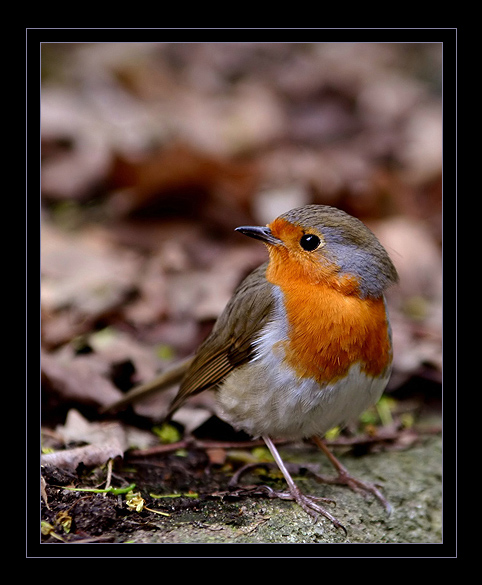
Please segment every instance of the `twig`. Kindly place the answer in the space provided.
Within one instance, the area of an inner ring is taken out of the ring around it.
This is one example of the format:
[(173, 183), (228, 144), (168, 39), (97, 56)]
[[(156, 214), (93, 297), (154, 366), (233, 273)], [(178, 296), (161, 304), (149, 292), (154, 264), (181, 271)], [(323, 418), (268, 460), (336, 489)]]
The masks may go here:
[(42, 475), (41, 476), (41, 496), (48, 510), (50, 508), (48, 501), (48, 498), (46, 490), (46, 481)]
[(112, 477), (113, 461), (113, 460), (114, 459), (110, 458), (107, 463), (107, 475), (105, 489), (109, 489), (111, 484)]
[[(204, 450), (207, 449), (232, 449), (237, 448), (242, 449), (265, 445), (264, 440), (234, 441), (218, 441), (200, 440), (190, 437), (174, 443), (159, 445), (145, 449), (136, 449), (128, 452), (132, 457), (143, 456), (148, 456), (166, 453), (174, 452), (180, 449), (187, 449), (191, 448)], [(275, 444), (283, 444), (288, 443), (288, 441), (280, 440)]]
[(345, 446), (366, 445), (380, 442), (397, 440), (404, 436), (432, 435), (439, 434), (442, 430), (442, 426), (433, 426), (435, 427), (422, 428), (414, 427), (402, 430), (384, 429), (383, 427), (377, 430), (375, 434), (371, 435), (367, 434), (351, 437), (338, 437), (337, 439), (330, 441), (325, 441), (325, 444), (330, 447)]
[[(180, 449), (198, 449), (202, 450), (211, 449), (237, 449), (250, 448), (258, 446), (264, 446), (264, 441), (260, 439), (245, 441), (219, 441), (199, 440), (193, 437), (190, 437), (174, 443), (157, 445), (146, 449), (136, 449), (129, 451), (129, 455), (133, 457), (143, 456), (145, 457), (174, 452)], [(387, 441), (394, 441), (403, 436), (416, 435), (427, 435), (438, 434), (442, 430), (440, 426), (425, 428), (419, 428), (413, 427), (409, 429), (402, 430), (384, 429), (385, 428), (378, 429), (376, 434), (372, 435), (367, 434), (351, 437), (339, 437), (334, 440), (325, 442), (327, 446), (334, 447), (363, 445), (367, 445)], [(273, 441), (279, 446), (291, 442), (286, 440)]]

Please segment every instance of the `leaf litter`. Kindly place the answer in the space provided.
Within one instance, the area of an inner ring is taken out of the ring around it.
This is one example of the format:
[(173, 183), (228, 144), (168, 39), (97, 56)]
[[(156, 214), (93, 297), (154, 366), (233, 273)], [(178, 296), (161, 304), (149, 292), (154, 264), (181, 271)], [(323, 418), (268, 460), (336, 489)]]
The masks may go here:
[[(137, 44), (107, 43), (66, 47), (44, 46), (42, 96), (42, 235), (41, 268), (42, 421), (45, 451), (43, 455), (45, 538), (70, 540), (102, 537), (123, 521), (144, 523), (143, 510), (126, 517), (114, 494), (94, 494), (74, 507), (72, 529), (63, 534), (53, 519), (75, 496), (57, 488), (60, 475), (67, 483), (98, 480), (107, 461), (114, 460), (114, 479), (120, 490), (142, 478), (141, 498), (161, 492), (186, 494), (170, 502), (181, 514), (196, 506), (188, 491), (204, 494), (226, 491), (219, 477), (206, 479), (204, 469), (236, 469), (225, 445), (244, 439), (213, 423), (212, 397), (201, 394), (180, 412), (176, 423), (185, 434), (176, 451), (150, 454), (160, 440), (151, 429), (160, 421), (173, 392), (153, 397), (112, 418), (99, 414), (102, 408), (120, 398), (124, 392), (194, 351), (210, 330), (238, 282), (267, 256), (261, 246), (236, 238), (233, 228), (244, 223), (265, 223), (288, 208), (313, 202), (339, 206), (367, 222), (387, 247), (401, 276), (401, 285), (388, 296), (395, 347), (394, 371), (388, 390), (416, 422), (408, 429), (401, 412), (391, 425), (380, 427), (378, 421), (361, 435), (346, 432), (332, 439), (347, 448), (369, 451), (377, 446), (409, 448), (418, 442), (417, 420), (440, 396), (442, 362), (441, 289), (441, 100), (436, 86), (441, 57), (434, 46), (315, 44)], [(158, 477), (149, 491), (149, 464), (128, 472), (131, 448), (157, 466)], [(98, 527), (80, 516), (89, 511), (105, 505)], [(199, 451), (189, 439), (193, 432), (215, 443)], [(433, 73), (423, 80), (412, 68), (414, 62)]]

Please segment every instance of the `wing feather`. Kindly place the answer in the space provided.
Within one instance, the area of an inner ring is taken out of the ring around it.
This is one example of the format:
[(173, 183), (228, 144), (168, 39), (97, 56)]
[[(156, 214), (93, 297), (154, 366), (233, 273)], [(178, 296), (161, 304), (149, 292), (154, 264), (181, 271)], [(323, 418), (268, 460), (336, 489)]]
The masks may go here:
[(273, 306), (272, 284), (267, 281), (265, 277), (267, 262), (255, 270), (239, 285), (225, 309), (216, 322), (211, 333), (205, 341), (201, 344), (195, 357), (183, 380), (178, 393), (171, 404), (168, 415), (169, 418), (183, 403), (189, 396), (219, 385), (231, 371), (249, 360), (254, 352), (253, 341), (269, 319)]

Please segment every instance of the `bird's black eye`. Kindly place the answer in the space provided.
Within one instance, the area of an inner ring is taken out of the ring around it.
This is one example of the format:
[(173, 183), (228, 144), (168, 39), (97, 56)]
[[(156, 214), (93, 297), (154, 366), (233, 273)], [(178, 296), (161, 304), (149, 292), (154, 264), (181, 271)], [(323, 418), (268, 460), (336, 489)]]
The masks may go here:
[(319, 236), (312, 234), (304, 234), (300, 240), (300, 244), (303, 249), (307, 251), (313, 251), (318, 248), (321, 242)]

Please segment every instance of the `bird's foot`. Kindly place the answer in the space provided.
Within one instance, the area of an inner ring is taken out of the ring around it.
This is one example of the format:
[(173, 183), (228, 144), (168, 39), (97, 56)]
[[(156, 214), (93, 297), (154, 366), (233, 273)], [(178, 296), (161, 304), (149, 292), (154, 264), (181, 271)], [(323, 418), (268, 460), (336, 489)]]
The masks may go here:
[[(299, 488), (294, 484), (288, 491), (278, 491), (266, 485), (255, 485), (239, 487), (239, 479), (242, 474), (253, 468), (263, 466), (268, 468), (277, 465), (270, 462), (264, 462), (257, 464), (249, 464), (238, 470), (229, 483), (230, 489), (232, 494), (241, 495), (266, 495), (271, 498), (296, 501), (305, 512), (316, 520), (322, 515), (331, 521), (335, 527), (343, 529), (346, 535), (346, 528), (324, 507), (319, 502), (337, 505), (333, 499), (303, 494)], [(300, 468), (296, 464), (288, 467), (293, 467)], [(313, 471), (310, 472), (315, 475)]]
[(332, 499), (309, 495), (304, 494), (297, 486), (290, 487), (290, 491), (286, 492), (277, 491), (268, 486), (263, 486), (267, 493), (268, 497), (296, 501), (301, 508), (316, 521), (318, 520), (320, 515), (321, 515), (331, 521), (336, 528), (340, 528), (347, 534), (345, 527), (340, 523), (338, 519), (334, 516), (325, 508), (319, 502), (334, 504), (336, 505), (336, 502)]
[(338, 475), (333, 478), (313, 473), (315, 479), (323, 483), (340, 485), (344, 485), (356, 492), (364, 495), (371, 494), (379, 500), (389, 515), (392, 510), (391, 505), (379, 489), (381, 486), (355, 478), (351, 475), (343, 464), (334, 456), (321, 439), (317, 437), (313, 437), (314, 441), (326, 455), (336, 470)]
[(343, 468), (338, 470), (338, 475), (335, 477), (329, 477), (317, 474), (313, 474), (316, 480), (323, 483), (346, 486), (358, 493), (365, 495), (370, 494), (377, 498), (386, 510), (388, 515), (390, 515), (392, 508), (390, 504), (379, 488), (382, 486), (364, 481), (352, 476), (345, 468)]

